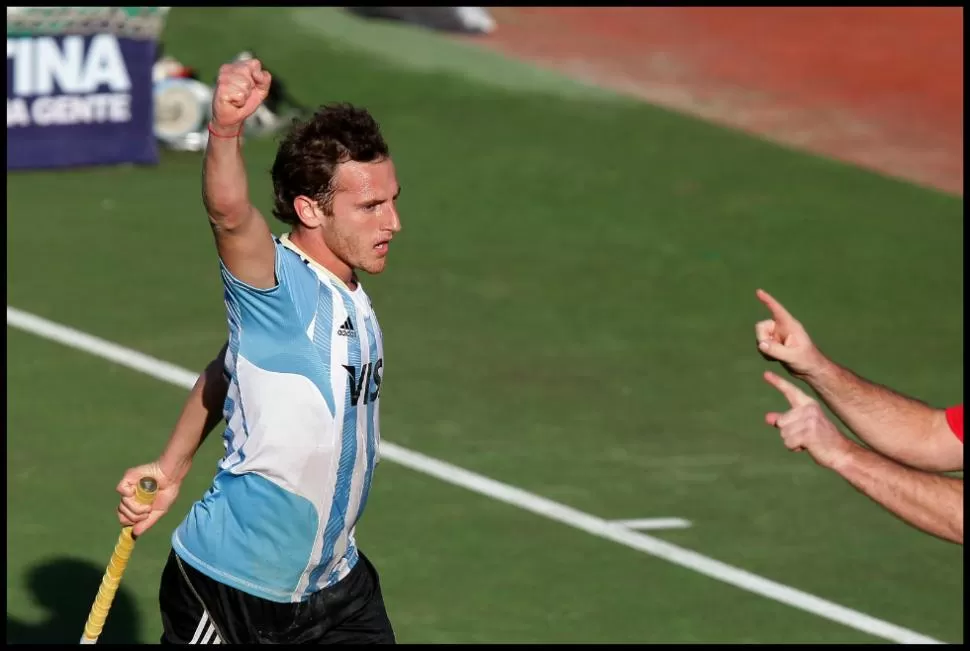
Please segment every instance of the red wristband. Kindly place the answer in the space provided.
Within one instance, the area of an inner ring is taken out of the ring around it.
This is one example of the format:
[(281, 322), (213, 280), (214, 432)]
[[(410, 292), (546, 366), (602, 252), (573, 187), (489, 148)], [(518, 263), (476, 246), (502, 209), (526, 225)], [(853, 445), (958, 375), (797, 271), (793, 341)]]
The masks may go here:
[(211, 135), (219, 138), (223, 138), (230, 139), (238, 137), (241, 133), (243, 129), (239, 129), (235, 134), (231, 135), (226, 135), (220, 134), (215, 132), (212, 128), (211, 121), (208, 125), (208, 130)]

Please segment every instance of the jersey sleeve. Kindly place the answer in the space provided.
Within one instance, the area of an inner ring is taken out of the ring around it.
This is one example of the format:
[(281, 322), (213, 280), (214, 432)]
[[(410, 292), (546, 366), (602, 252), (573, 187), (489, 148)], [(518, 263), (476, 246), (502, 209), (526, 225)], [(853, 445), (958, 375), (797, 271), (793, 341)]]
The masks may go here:
[(270, 288), (256, 288), (233, 275), (220, 257), (220, 267), (224, 290), (224, 296), (230, 320), (247, 325), (249, 329), (267, 332), (284, 332), (300, 326), (305, 328), (312, 315), (312, 306), (308, 305), (310, 294), (306, 289), (308, 271), (300, 261), (286, 250), (278, 239), (274, 238), (275, 256), (275, 274), (276, 284)]
[(964, 413), (963, 404), (959, 404), (946, 409), (946, 416), (948, 424), (956, 437), (962, 442), (964, 441), (963, 430)]

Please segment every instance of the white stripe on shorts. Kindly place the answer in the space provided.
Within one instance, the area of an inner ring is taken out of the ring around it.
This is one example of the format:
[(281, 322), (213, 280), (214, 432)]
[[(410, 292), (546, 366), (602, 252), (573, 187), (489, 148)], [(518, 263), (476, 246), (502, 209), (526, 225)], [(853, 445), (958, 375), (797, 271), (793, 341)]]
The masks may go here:
[(221, 644), (222, 640), (217, 633), (214, 625), (208, 615), (207, 611), (203, 610), (203, 613), (196, 630), (189, 644)]
[(205, 644), (216, 643), (212, 639), (215, 634), (215, 628), (210, 621), (206, 632), (203, 636), (201, 640), (201, 644)]
[(196, 630), (191, 640), (190, 639), (190, 644), (195, 644), (199, 643), (200, 637), (206, 628), (206, 624), (208, 620), (208, 613), (203, 609), (203, 613)]

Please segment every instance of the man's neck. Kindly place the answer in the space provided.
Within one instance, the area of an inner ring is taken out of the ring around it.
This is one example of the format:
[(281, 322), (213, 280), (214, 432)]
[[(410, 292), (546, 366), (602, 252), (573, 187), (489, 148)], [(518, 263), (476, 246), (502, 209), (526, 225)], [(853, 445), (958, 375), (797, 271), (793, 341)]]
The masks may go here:
[(355, 271), (336, 256), (320, 238), (310, 237), (306, 231), (295, 229), (289, 233), (289, 240), (299, 248), (316, 263), (324, 268), (339, 279), (351, 290), (356, 290), (358, 283)]

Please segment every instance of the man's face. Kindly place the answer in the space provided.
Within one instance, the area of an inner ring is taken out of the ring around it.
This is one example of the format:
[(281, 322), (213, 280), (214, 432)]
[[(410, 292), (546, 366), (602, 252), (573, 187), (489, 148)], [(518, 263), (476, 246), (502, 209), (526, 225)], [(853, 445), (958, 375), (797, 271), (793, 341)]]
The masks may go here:
[(329, 215), (325, 215), (323, 222), (323, 235), (328, 247), (336, 256), (353, 269), (361, 269), (370, 274), (378, 274), (384, 270), (390, 241), (394, 234), (402, 229), (395, 203), (400, 193), (393, 162), (388, 158), (378, 162), (364, 163), (349, 161), (338, 165), (333, 181), (332, 207)]

